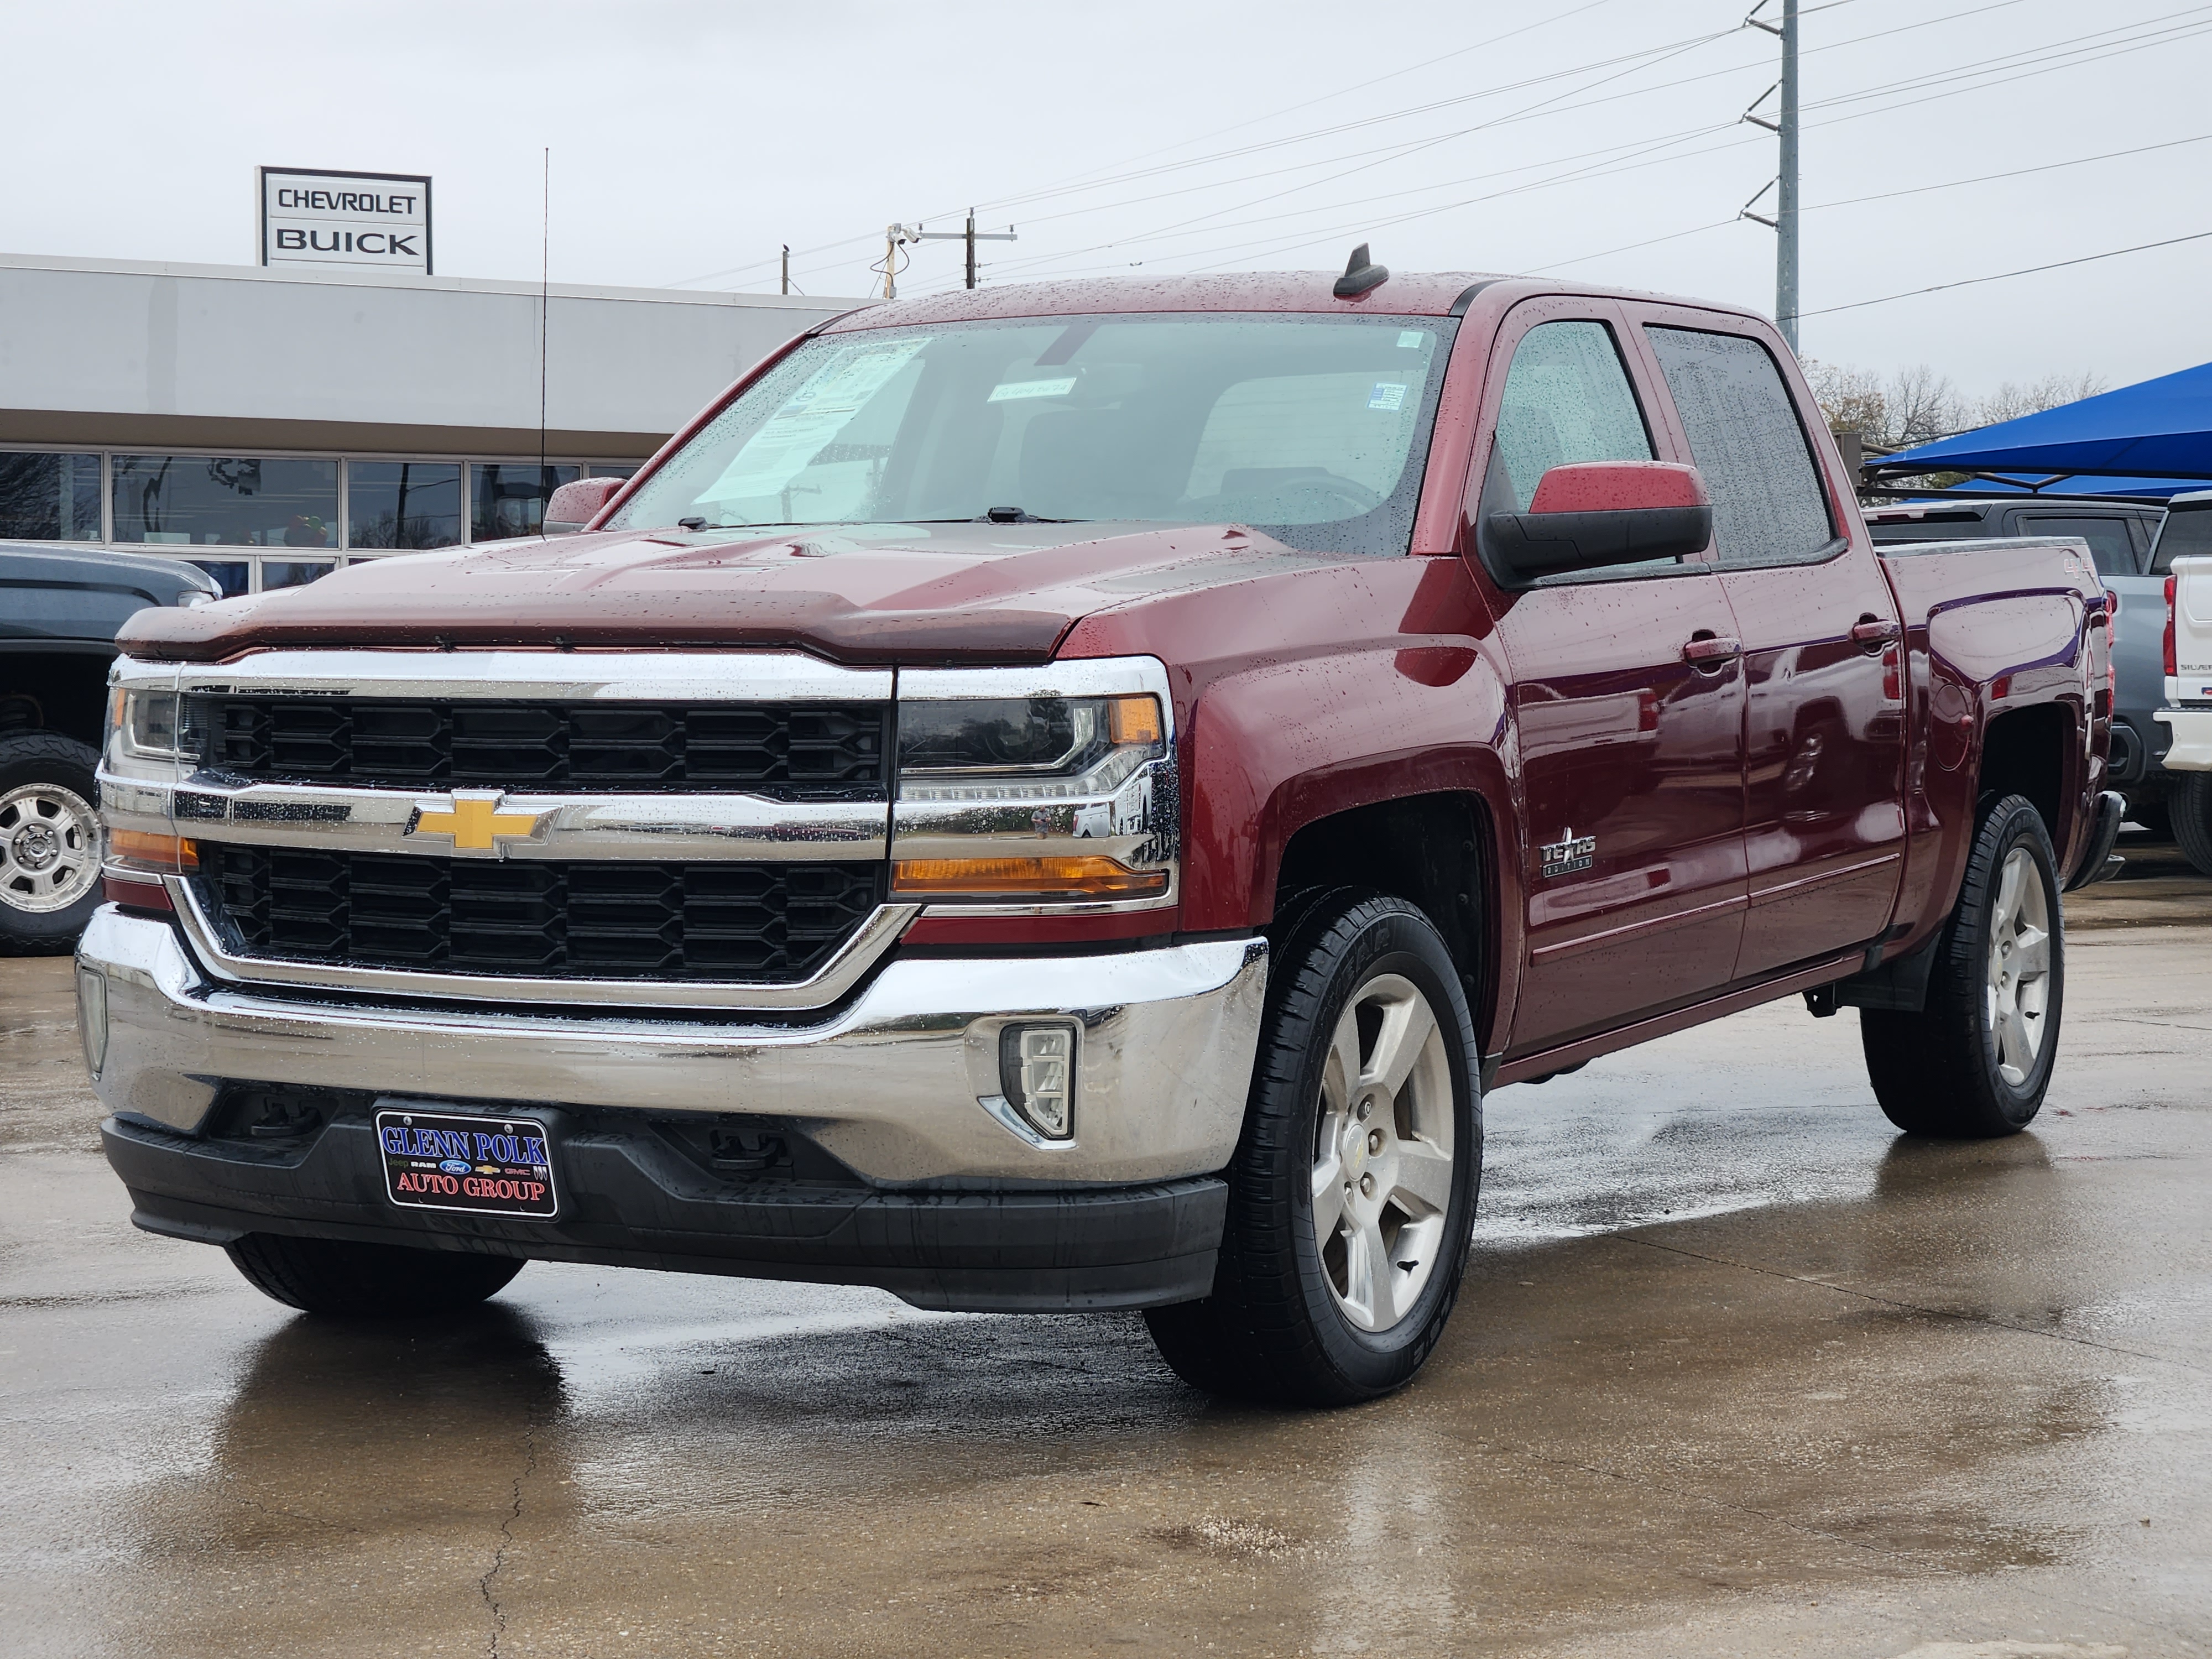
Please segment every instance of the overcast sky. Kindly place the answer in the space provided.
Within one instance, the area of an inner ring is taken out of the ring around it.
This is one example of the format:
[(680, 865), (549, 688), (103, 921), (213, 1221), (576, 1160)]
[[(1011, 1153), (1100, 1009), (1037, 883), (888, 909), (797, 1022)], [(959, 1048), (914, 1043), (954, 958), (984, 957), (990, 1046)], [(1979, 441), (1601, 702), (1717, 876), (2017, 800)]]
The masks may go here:
[[(1358, 240), (1394, 268), (1546, 272), (1772, 307), (1773, 234), (1734, 216), (1775, 173), (1773, 137), (1737, 119), (1777, 79), (1778, 42), (1741, 24), (1748, 0), (1120, 0), (1109, 6), (994, 0), (485, 3), (485, 0), (39, 5), (8, 0), (4, 246), (19, 253), (246, 264), (254, 258), (253, 170), (258, 163), (434, 174), (441, 275), (535, 278), (538, 266), (541, 148), (551, 146), (550, 269), (556, 282), (774, 290), (781, 243), (810, 294), (865, 294), (890, 220), (949, 231), (969, 204), (1019, 241), (990, 246), (985, 278), (1340, 265)], [(1802, 31), (1805, 355), (1879, 370), (1925, 361), (1978, 394), (2003, 381), (2092, 371), (2121, 385), (2212, 358), (2212, 239), (1872, 306), (1897, 293), (2212, 230), (2212, 6), (2165, 0), (1807, 0)], [(957, 246), (924, 244), (901, 283), (907, 293), (958, 282)]]

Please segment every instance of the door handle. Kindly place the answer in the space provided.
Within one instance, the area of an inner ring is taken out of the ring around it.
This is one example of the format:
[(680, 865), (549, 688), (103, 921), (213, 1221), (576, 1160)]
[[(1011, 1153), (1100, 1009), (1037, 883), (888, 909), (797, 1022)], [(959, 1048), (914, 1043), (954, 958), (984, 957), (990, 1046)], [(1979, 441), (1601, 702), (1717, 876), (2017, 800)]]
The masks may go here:
[(1700, 669), (1716, 669), (1742, 655), (1743, 648), (1741, 639), (1706, 635), (1689, 640), (1680, 649), (1683, 661)]
[(1897, 640), (1902, 631), (1895, 621), (1865, 616), (1849, 630), (1849, 636), (1853, 643), (1863, 649), (1879, 647)]

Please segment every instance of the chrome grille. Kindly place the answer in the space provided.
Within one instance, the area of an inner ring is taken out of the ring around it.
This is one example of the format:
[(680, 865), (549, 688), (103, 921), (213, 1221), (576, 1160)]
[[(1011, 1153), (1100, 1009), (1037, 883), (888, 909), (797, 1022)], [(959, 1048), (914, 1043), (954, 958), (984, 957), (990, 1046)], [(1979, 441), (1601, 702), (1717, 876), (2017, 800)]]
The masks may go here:
[(868, 703), (562, 703), (495, 700), (373, 700), (325, 696), (200, 695), (186, 698), (186, 726), (206, 766), (249, 779), (403, 787), (490, 787), (663, 791), (726, 789), (790, 797), (882, 797), (885, 785), (889, 705)]
[(813, 974), (858, 928), (885, 896), (883, 863), (739, 863), (457, 860), (288, 848), (202, 843), (201, 900), (238, 948), (252, 956), (437, 973), (585, 978), (794, 981)]

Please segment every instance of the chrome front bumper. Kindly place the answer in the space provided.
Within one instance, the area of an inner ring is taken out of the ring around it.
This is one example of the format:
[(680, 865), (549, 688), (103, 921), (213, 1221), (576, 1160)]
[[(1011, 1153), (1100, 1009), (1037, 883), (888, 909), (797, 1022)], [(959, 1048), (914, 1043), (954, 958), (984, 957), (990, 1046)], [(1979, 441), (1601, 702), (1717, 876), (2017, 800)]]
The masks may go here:
[[(118, 1117), (194, 1134), (228, 1082), (323, 1086), (440, 1100), (781, 1117), (870, 1182), (883, 1187), (1134, 1183), (1212, 1172), (1226, 1165), (1238, 1136), (1254, 1061), (1267, 968), (1264, 940), (1236, 939), (1113, 954), (1011, 959), (895, 959), (842, 1012), (814, 1025), (428, 1008), (274, 996), (220, 982), (201, 969), (173, 924), (104, 907), (79, 944), (79, 964), (104, 982), (106, 1038), (94, 1088)], [(1074, 1137), (1059, 1143), (1039, 1139), (999, 1100), (999, 1031), (1009, 1021), (1054, 1014), (1073, 1018), (1079, 1029)]]

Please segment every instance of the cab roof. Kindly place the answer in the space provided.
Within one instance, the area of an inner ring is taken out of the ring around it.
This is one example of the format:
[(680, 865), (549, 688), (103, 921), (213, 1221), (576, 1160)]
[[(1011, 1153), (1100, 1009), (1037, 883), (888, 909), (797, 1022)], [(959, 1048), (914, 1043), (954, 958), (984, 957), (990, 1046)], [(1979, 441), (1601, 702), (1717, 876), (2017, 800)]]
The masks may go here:
[(1443, 316), (1464, 314), (1478, 295), (1498, 307), (1539, 295), (1565, 295), (1662, 302), (1755, 318), (1759, 313), (1711, 301), (1482, 272), (1397, 273), (1354, 298), (1337, 299), (1333, 291), (1339, 272), (1294, 271), (1222, 275), (1095, 278), (999, 285), (889, 301), (848, 313), (828, 326), (832, 331), (1050, 315), (1214, 312)]

